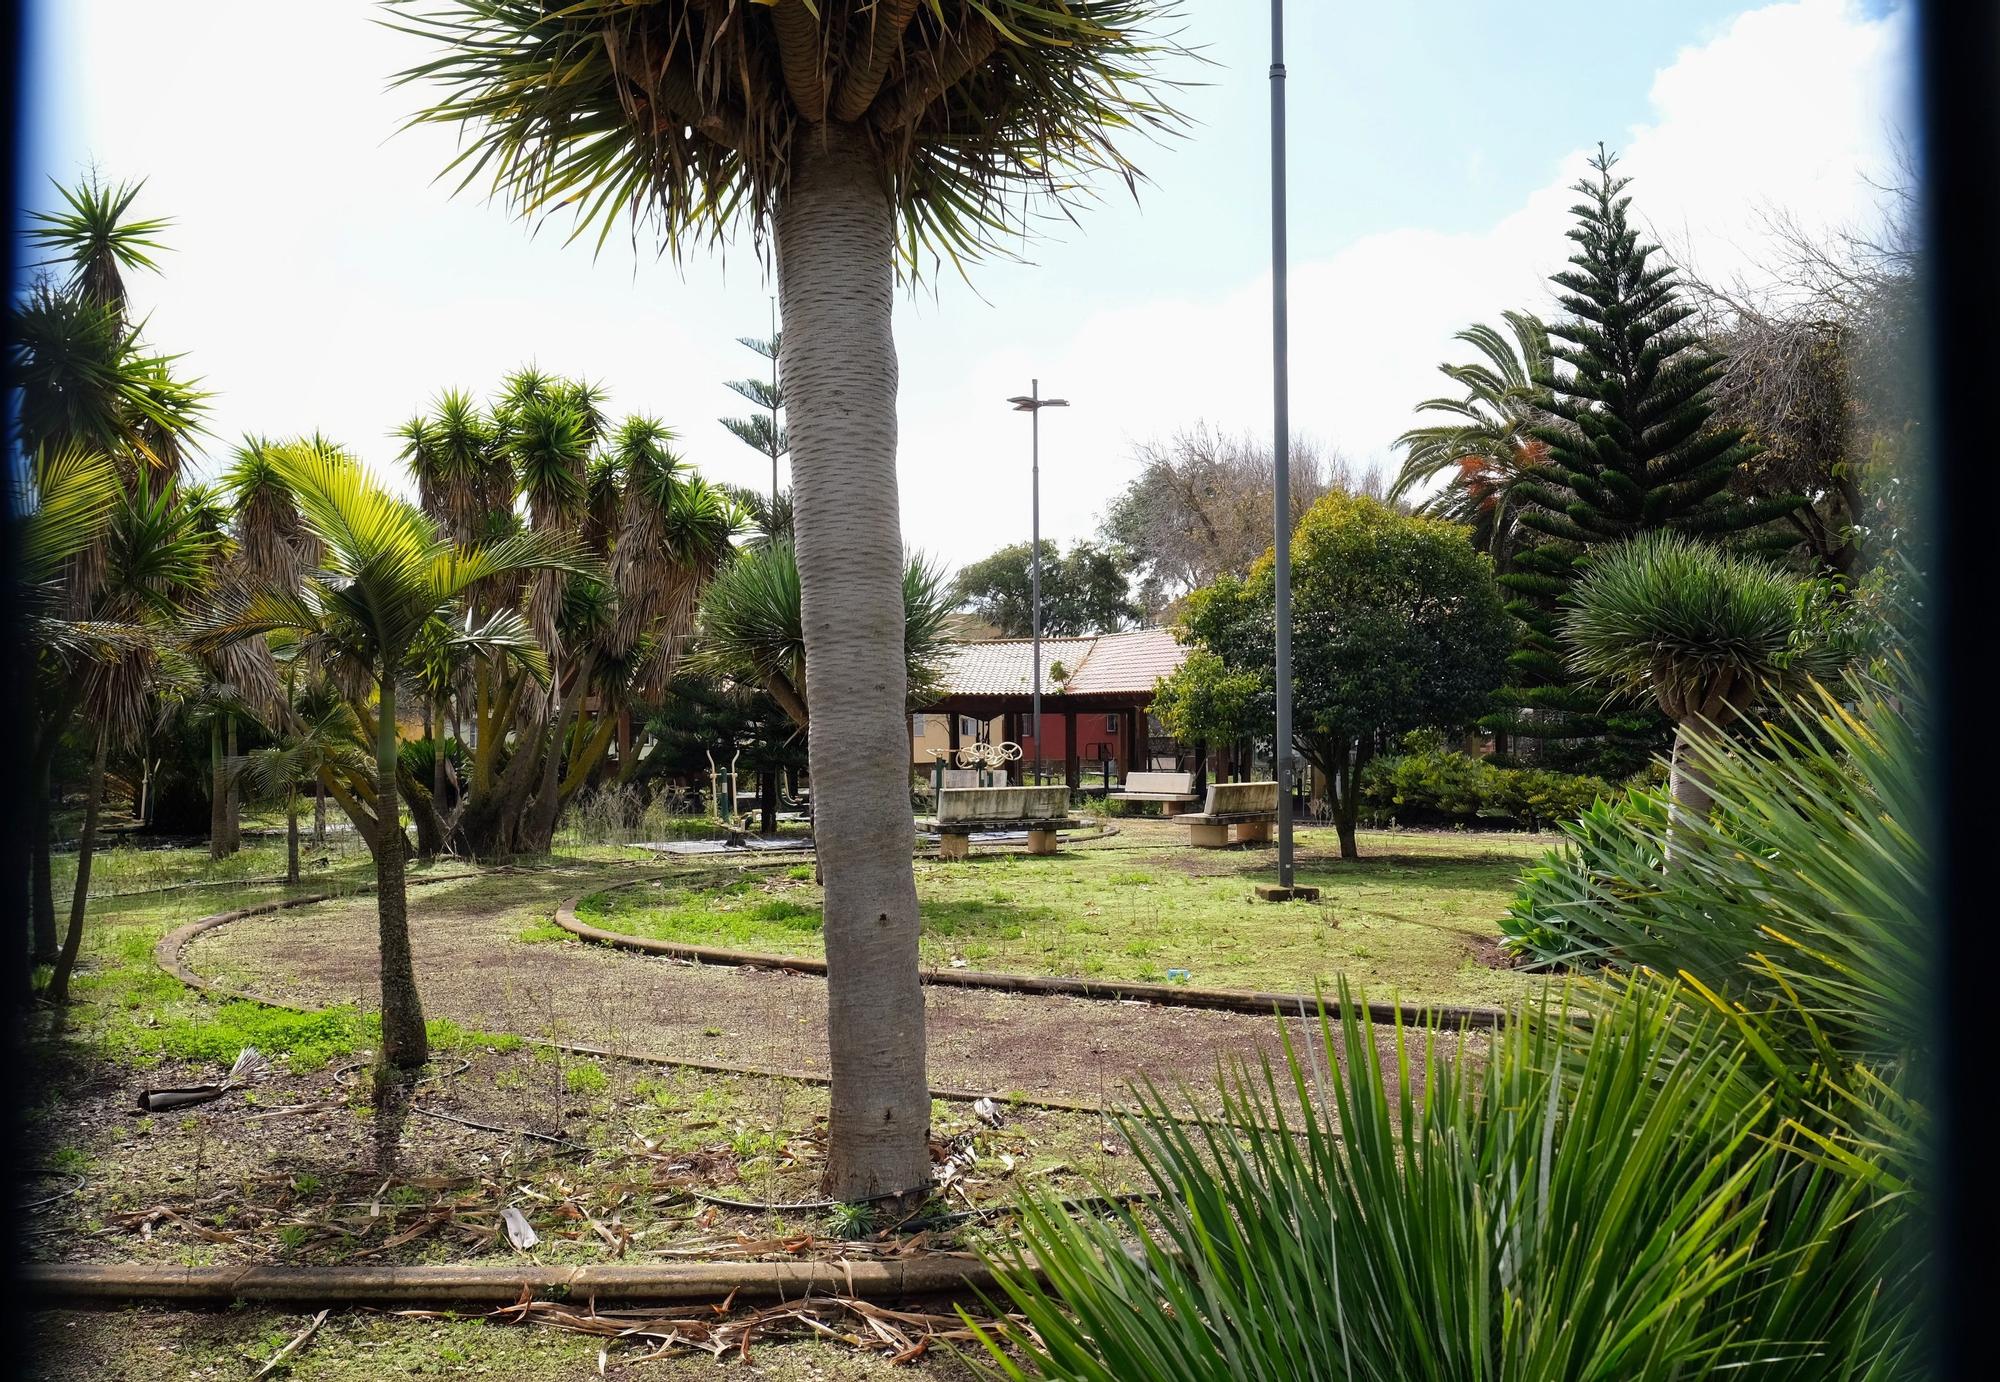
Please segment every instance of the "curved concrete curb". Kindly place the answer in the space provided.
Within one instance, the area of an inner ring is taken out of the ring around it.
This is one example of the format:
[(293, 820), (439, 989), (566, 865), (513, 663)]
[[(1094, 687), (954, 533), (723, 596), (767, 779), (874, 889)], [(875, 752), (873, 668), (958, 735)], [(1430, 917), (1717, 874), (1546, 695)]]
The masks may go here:
[[(158, 967), (185, 985), (211, 996), (247, 1001), (286, 1011), (317, 1014), (320, 1008), (226, 985), (196, 973), (181, 958), (186, 945), (201, 934), (235, 921), (334, 899), (334, 894), (316, 894), (266, 903), (200, 918), (173, 930), (157, 942), (153, 956)], [(572, 1055), (708, 1073), (774, 1079), (824, 1086), (831, 1084), (830, 1074), (619, 1050), (611, 1048), (521, 1035), (521, 1040), (528, 1045)], [(1000, 1106), (1033, 1107), (1057, 1111), (1101, 1115), (1117, 1110), (1100, 1103), (1051, 1095), (1036, 1095), (931, 1085), (931, 1097), (949, 1102), (969, 1103), (988, 1098)], [(439, 882), (481, 876), (473, 873), (420, 881)]]
[[(1044, 977), (962, 969), (923, 969), (919, 972), (923, 984), (1104, 1001), (1135, 1001), (1164, 1006), (1226, 1011), (1258, 1016), (1317, 1014), (1320, 996), (1295, 993), (1206, 989), (1144, 982)], [(779, 970), (823, 977), (828, 970), (824, 960), (808, 957), (765, 954), (664, 941), (606, 930), (579, 920), (574, 910), (582, 898), (633, 887), (650, 879), (631, 879), (562, 901), (553, 918), (558, 926), (584, 940), (622, 949), (715, 965)], [(1497, 1028), (1505, 1024), (1507, 1014), (1501, 1009), (1460, 1005), (1409, 1005), (1372, 1002), (1360, 1005), (1377, 1022), (1444, 1028)], [(1339, 1018), (1343, 1005), (1332, 999), (1324, 1001), (1328, 1020)]]
[(154, 1264), (32, 1263), (21, 1267), (21, 1279), (31, 1296), (46, 1300), (159, 1300), (216, 1305), (244, 1301), (326, 1304), (512, 1305), (527, 1291), (542, 1298), (556, 1293), (578, 1301), (650, 1303), (718, 1301), (730, 1296), (754, 1300), (795, 1299), (814, 1294), (836, 1294), (872, 1300), (998, 1290), (994, 1271), (975, 1256), (943, 1253), (894, 1261), (729, 1263), (620, 1263), (556, 1267), (527, 1263), (486, 1266), (434, 1265), (283, 1266), (260, 1264), (192, 1267)]

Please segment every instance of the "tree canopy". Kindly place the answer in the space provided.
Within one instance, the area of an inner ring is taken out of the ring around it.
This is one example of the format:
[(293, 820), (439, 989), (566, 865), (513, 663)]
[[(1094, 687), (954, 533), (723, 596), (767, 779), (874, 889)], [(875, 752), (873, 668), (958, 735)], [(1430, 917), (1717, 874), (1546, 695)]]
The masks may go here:
[[(1136, 623), (1142, 613), (1129, 594), (1125, 570), (1112, 553), (1089, 542), (1078, 542), (1066, 553), (1060, 553), (1055, 543), (1044, 538), (1041, 545), (1042, 632), (1046, 636), (1073, 636), (1122, 630)], [(961, 608), (996, 628), (1002, 637), (1026, 637), (1032, 633), (1032, 550), (1029, 543), (1009, 545), (960, 570), (952, 591)]]
[[(1486, 710), (1503, 676), (1511, 632), (1489, 559), (1472, 548), (1462, 527), (1435, 519), (1405, 515), (1372, 498), (1331, 493), (1312, 506), (1295, 528), (1293, 554), (1295, 746), (1320, 773), (1339, 827), (1343, 857), (1353, 858), (1358, 772), (1379, 749), (1413, 728), (1467, 728)], [(1227, 576), (1189, 597), (1184, 635), (1234, 670), (1254, 672), (1267, 689), (1273, 687), (1273, 563), (1267, 555), (1242, 579)]]
[[(1160, 617), (1189, 592), (1228, 574), (1243, 575), (1272, 544), (1276, 464), (1268, 442), (1222, 434), (1202, 423), (1136, 449), (1141, 471), (1107, 507), (1099, 539), (1132, 574), (1136, 595), (1149, 617)], [(1290, 453), (1290, 513), (1297, 517), (1330, 489), (1381, 495), (1380, 480), (1371, 472), (1355, 472), (1342, 457), (1324, 451), (1309, 439), (1294, 438)]]

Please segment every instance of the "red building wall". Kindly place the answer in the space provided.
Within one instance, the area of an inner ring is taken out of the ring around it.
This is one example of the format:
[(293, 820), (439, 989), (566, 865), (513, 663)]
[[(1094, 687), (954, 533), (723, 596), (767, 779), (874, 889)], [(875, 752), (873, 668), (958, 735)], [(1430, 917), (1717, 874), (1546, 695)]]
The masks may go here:
[[(1082, 762), (1093, 763), (1103, 758), (1122, 761), (1125, 756), (1125, 713), (1089, 712), (1076, 715), (1078, 755)], [(1040, 756), (1046, 761), (1062, 762), (1066, 756), (1065, 721), (1063, 715), (1043, 712), (1043, 742)], [(1018, 740), (1022, 747), (1024, 760), (1033, 760), (1038, 755), (1028, 716), (1023, 715)]]

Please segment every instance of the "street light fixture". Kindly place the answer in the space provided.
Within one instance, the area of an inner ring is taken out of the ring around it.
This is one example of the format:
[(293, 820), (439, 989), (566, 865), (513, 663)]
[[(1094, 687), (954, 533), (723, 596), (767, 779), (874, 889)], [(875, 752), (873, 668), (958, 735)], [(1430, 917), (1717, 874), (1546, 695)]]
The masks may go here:
[(1031, 730), (1036, 746), (1036, 781), (1039, 786), (1043, 774), (1041, 708), (1042, 663), (1041, 658), (1041, 597), (1040, 593), (1041, 555), (1039, 539), (1039, 413), (1042, 408), (1070, 406), (1067, 399), (1043, 398), (1039, 395), (1039, 379), (1031, 382), (1031, 394), (1011, 397), (1007, 400), (1015, 410), (1031, 414), (1031, 579), (1032, 692), (1031, 713)]

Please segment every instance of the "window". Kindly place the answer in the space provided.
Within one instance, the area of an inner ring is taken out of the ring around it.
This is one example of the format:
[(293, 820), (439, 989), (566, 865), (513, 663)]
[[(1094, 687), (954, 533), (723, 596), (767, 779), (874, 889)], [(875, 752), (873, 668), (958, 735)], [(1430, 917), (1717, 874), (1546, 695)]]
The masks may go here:
[(978, 733), (978, 723), (972, 716), (960, 716), (960, 731), (961, 737), (976, 737)]
[(1107, 732), (1116, 733), (1119, 729), (1119, 715), (1115, 713), (1105, 715)]
[(923, 713), (916, 713), (912, 715), (913, 733), (920, 738), (925, 736), (927, 732), (927, 716)]

